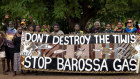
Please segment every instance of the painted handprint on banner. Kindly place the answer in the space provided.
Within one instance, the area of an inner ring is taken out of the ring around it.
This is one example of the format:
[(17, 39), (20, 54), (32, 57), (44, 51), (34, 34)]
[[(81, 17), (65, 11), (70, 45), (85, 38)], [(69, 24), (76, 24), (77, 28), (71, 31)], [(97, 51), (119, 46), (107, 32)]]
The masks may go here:
[(135, 54), (130, 58), (140, 59), (140, 44), (133, 44), (131, 45), (137, 52), (137, 54)]
[(84, 53), (84, 50), (86, 49), (82, 49), (80, 48), (75, 52), (74, 53), (77, 57), (77, 58), (81, 57)]
[[(25, 55), (25, 56), (32, 56), (32, 54), (31, 51), (34, 49), (30, 48), (31, 45), (31, 43), (28, 42), (24, 42), (22, 45), (24, 46), (23, 51), (21, 51), (21, 55)], [(30, 49), (29, 49), (30, 48)]]

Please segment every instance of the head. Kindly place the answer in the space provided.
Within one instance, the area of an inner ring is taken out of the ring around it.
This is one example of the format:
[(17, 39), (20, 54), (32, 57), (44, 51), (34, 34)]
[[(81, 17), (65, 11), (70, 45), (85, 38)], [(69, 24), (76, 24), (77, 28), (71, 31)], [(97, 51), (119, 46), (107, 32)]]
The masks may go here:
[(100, 28), (100, 23), (101, 22), (97, 21), (94, 23), (94, 27), (95, 29)]
[(45, 29), (46, 29), (46, 25), (43, 25), (42, 28)]
[(117, 27), (118, 29), (122, 29), (123, 26), (121, 21), (120, 21), (118, 22), (117, 23)]
[(20, 25), (17, 29), (18, 33), (21, 34), (22, 34), (22, 27)]
[(22, 29), (23, 28), (27, 25), (26, 24), (25, 22), (21, 22)]
[(81, 30), (80, 29), (80, 25), (79, 24), (75, 24), (74, 26), (74, 30), (77, 31)]
[(40, 32), (41, 30), (41, 28), (38, 24), (36, 27), (36, 32)]
[(14, 27), (14, 25), (13, 21), (9, 21), (9, 27)]
[(32, 26), (30, 26), (29, 29), (29, 31), (33, 32), (34, 31), (34, 27)]
[(133, 27), (133, 20), (132, 19), (128, 19), (127, 22), (127, 27)]
[(56, 32), (60, 31), (59, 30), (59, 23), (58, 25), (57, 23), (53, 25), (53, 30)]
[(107, 23), (105, 26), (107, 30), (110, 30), (112, 26), (110, 23)]

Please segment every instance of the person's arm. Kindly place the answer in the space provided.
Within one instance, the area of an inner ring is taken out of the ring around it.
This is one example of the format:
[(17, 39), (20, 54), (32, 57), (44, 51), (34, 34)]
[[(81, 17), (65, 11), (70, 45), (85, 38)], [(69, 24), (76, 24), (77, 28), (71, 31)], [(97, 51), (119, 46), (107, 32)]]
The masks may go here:
[(4, 19), (2, 23), (2, 25), (6, 25), (6, 21), (9, 17), (9, 14), (6, 14)]
[(3, 25), (2, 30), (3, 28), (6, 33), (7, 27), (6, 21), (9, 17), (9, 14), (6, 14), (4, 19), (2, 23), (2, 27)]
[(64, 33), (65, 32), (61, 31), (61, 35), (64, 35)]
[(1, 44), (0, 43), (0, 48), (4, 45), (5, 39), (4, 40), (5, 36), (2, 32), (2, 35), (0, 35), (4, 38), (1, 40), (3, 40)]
[(12, 40), (13, 43), (13, 45), (16, 37), (16, 34), (15, 34)]
[(35, 24), (33, 21), (32, 16), (29, 16), (29, 18), (32, 26), (33, 25)]
[(46, 27), (47, 33), (50, 33), (50, 27), (48, 26)]

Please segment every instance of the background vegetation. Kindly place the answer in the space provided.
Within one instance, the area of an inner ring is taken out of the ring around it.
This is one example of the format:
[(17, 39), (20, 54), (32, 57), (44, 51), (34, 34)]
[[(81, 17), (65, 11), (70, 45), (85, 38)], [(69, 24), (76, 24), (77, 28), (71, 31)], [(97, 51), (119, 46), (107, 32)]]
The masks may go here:
[(84, 31), (85, 28), (87, 28), (86, 25), (88, 21), (93, 22), (96, 20), (98, 20), (101, 22), (105, 22), (103, 23), (109, 22), (113, 24), (114, 24), (118, 21), (120, 21), (125, 22), (127, 18), (132, 18), (138, 21), (140, 20), (140, 0), (0, 0), (0, 21), (1, 23), (6, 13), (8, 13), (12, 16), (10, 18), (13, 20), (20, 20), (23, 18), (27, 18), (30, 16), (32, 16), (35, 21), (36, 24), (40, 25), (44, 24), (49, 25), (51, 25), (56, 22), (60, 24), (61, 25), (61, 29), (66, 32), (68, 31), (72, 31), (72, 29), (75, 23), (79, 23)]

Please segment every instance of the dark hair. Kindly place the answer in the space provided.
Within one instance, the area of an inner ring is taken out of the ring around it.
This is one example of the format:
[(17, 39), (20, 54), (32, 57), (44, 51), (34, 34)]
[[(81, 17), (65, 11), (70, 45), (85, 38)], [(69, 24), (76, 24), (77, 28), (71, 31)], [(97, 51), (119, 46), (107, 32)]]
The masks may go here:
[(39, 25), (36, 25), (36, 27), (39, 26), (41, 29), (41, 26)]
[(19, 26), (18, 25), (17, 30), (20, 28), (21, 28), (23, 27)]
[(134, 20), (129, 18), (128, 20), (127, 18), (127, 22), (129, 20), (132, 20), (133, 23)]
[(123, 25), (121, 21), (118, 21), (116, 25), (119, 23), (121, 23), (121, 25)]
[(75, 22), (74, 27), (77, 25), (80, 27), (80, 24), (76, 23)]
[(112, 24), (110, 23), (107, 23), (106, 22), (105, 27), (109, 24), (112, 28)]
[(58, 26), (59, 28), (59, 24), (57, 23), (56, 23), (52, 26), (55, 27), (53, 26)]

